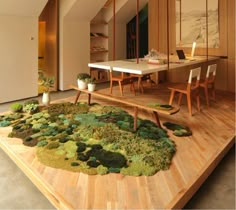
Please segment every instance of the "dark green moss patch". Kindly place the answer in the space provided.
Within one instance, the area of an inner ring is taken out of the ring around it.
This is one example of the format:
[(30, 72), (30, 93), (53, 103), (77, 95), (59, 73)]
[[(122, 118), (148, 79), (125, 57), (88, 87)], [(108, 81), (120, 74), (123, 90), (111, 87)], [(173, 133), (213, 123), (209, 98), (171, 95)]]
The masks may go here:
[[(137, 130), (133, 131), (133, 117), (122, 109), (110, 106), (103, 106), (96, 104), (89, 106), (84, 103), (75, 104), (69, 103), (62, 103), (58, 104), (53, 104), (40, 110), (39, 106), (39, 112), (34, 114), (27, 114), (14, 113), (0, 116), (0, 125), (5, 126), (13, 126), (12, 132), (8, 135), (11, 137), (21, 138), (24, 145), (31, 146), (37, 146), (37, 157), (39, 161), (48, 166), (74, 171), (83, 172), (89, 174), (99, 174), (103, 175), (109, 173), (121, 173), (125, 175), (140, 176), (142, 175), (149, 176), (154, 174), (160, 170), (165, 170), (169, 168), (172, 158), (176, 151), (176, 147), (173, 141), (169, 139), (166, 130), (157, 127), (156, 124), (148, 120), (138, 119), (137, 124)], [(175, 135), (185, 132), (186, 127), (178, 127), (173, 130)], [(26, 105), (30, 109), (32, 102)]]
[(79, 160), (83, 161), (87, 161), (89, 159), (89, 155), (81, 153), (78, 153), (77, 158)]
[(174, 135), (177, 136), (181, 137), (182, 136), (191, 136), (192, 134), (192, 132), (189, 127), (182, 125), (177, 124), (169, 122), (166, 122), (162, 124), (168, 129), (172, 130)]
[(76, 142), (76, 144), (78, 148), (77, 147), (77, 152), (82, 152), (86, 150), (86, 144), (81, 142)]
[(73, 162), (72, 161), (71, 166), (76, 167), (74, 166), (79, 166), (79, 163), (77, 162)]

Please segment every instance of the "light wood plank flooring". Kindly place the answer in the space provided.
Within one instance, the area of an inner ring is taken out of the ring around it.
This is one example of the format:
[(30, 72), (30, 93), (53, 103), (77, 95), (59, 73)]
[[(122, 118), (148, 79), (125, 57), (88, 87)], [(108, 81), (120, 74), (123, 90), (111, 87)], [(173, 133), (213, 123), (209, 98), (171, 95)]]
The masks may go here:
[[(234, 94), (221, 92), (217, 92), (216, 102), (211, 102), (211, 106), (208, 109), (203, 98), (201, 104), (202, 111), (197, 113), (196, 109), (193, 109), (194, 116), (190, 117), (188, 113), (186, 102), (181, 107), (180, 112), (172, 116), (160, 115), (161, 122), (168, 121), (189, 126), (193, 132), (193, 136), (181, 138), (173, 136), (171, 131), (167, 132), (177, 145), (177, 152), (174, 157), (171, 166), (169, 170), (159, 172), (153, 176), (149, 177), (137, 177), (125, 176), (117, 174), (110, 174), (103, 176), (90, 176), (80, 173), (75, 173), (58, 169), (47, 167), (39, 163), (35, 156), (35, 149), (23, 146), (20, 139), (10, 139), (6, 138), (10, 128), (0, 128), (0, 146), (16, 163), (32, 181), (55, 206), (56, 208), (79, 209), (165, 209), (182, 208), (205, 180), (234, 143), (233, 138), (235, 134), (235, 103)], [(139, 94), (135, 96), (129, 91), (129, 87), (125, 87), (124, 94), (125, 92), (124, 100), (135, 100), (143, 104), (154, 103), (168, 103), (169, 92), (164, 85), (159, 87), (145, 88), (145, 94)], [(120, 106), (116, 104), (101, 99), (92, 98), (92, 100), (103, 104)], [(139, 116), (143, 118), (153, 119), (150, 113), (142, 111)], [(71, 97), (64, 100), (74, 101), (75, 97)], [(82, 100), (86, 100), (86, 95), (82, 94)], [(108, 94), (107, 89), (99, 90)], [(127, 106), (121, 106), (131, 112)], [(116, 86), (113, 93), (119, 95), (119, 92), (115, 92)]]

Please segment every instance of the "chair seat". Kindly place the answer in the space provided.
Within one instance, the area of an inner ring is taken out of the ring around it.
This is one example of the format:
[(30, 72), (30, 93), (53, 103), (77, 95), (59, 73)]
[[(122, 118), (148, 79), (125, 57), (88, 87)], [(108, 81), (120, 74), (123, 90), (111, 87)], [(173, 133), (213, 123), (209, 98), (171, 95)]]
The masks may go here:
[(134, 91), (134, 95), (136, 95), (135, 90), (134, 84), (133, 77), (129, 75), (125, 75), (123, 74), (116, 76), (118, 75), (113, 76), (111, 71), (110, 73), (110, 92), (112, 95), (113, 82), (118, 82), (120, 90), (121, 96), (123, 96), (123, 85), (129, 84), (131, 85), (130, 89)]
[(186, 92), (187, 84), (188, 83), (175, 83), (177, 84), (168, 87), (168, 89), (173, 90), (173, 89), (177, 91), (182, 91)]
[[(189, 76), (188, 83), (177, 83), (168, 87), (171, 91), (169, 102), (169, 106), (170, 104), (171, 106), (175, 95), (175, 93), (179, 93), (178, 101), (178, 105), (180, 105), (182, 99), (182, 95), (185, 94), (187, 98), (188, 109), (189, 111), (190, 117), (192, 114), (192, 108), (191, 104), (192, 96), (196, 96), (197, 102), (198, 111), (200, 111), (200, 106), (199, 87), (199, 82), (200, 78), (201, 68), (199, 67), (200, 68), (192, 69), (190, 72)], [(195, 80), (196, 78), (196, 82)]]
[(212, 82), (208, 81), (207, 84), (205, 80), (200, 80), (200, 84), (198, 84), (202, 87), (210, 86), (215, 82)]

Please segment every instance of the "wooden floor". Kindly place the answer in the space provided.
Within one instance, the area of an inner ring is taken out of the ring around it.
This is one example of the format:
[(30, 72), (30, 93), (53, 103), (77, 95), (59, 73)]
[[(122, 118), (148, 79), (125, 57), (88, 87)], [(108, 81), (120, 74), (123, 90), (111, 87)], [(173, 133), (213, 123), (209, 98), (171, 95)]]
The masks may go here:
[[(180, 112), (172, 116), (160, 115), (161, 122), (168, 121), (189, 126), (193, 132), (193, 136), (181, 138), (173, 136), (170, 130), (168, 132), (170, 138), (174, 140), (177, 146), (177, 152), (173, 158), (171, 166), (169, 170), (159, 172), (153, 176), (149, 177), (137, 177), (125, 176), (118, 174), (114, 174), (90, 176), (85, 174), (66, 171), (47, 167), (39, 163), (35, 155), (35, 149), (23, 146), (20, 139), (9, 139), (6, 137), (10, 130), (9, 128), (0, 128), (0, 146), (16, 163), (52, 203), (59, 209), (65, 208), (68, 209), (164, 209), (182, 208), (205, 180), (234, 143), (233, 138), (235, 134), (235, 103), (234, 94), (217, 92), (217, 102), (211, 102), (211, 107), (207, 108), (204, 97), (201, 102), (201, 112), (197, 112), (195, 107), (193, 110), (194, 116), (190, 117), (187, 111), (187, 106), (185, 102), (181, 107)], [(130, 91), (128, 87), (124, 89), (125, 96), (125, 100), (135, 100), (143, 104), (154, 103), (168, 103), (169, 93), (166, 87), (158, 86), (160, 87), (145, 88), (145, 93), (134, 96)], [(100, 99), (92, 98), (93, 101), (109, 105), (112, 103)], [(151, 113), (143, 112), (139, 116), (152, 119)], [(115, 90), (119, 88), (114, 87), (114, 94), (120, 95)], [(85, 100), (87, 95), (83, 94), (81, 99)], [(66, 100), (74, 101), (75, 97)], [(107, 93), (107, 90), (101, 90), (102, 92)], [(129, 107), (122, 107), (129, 110)]]

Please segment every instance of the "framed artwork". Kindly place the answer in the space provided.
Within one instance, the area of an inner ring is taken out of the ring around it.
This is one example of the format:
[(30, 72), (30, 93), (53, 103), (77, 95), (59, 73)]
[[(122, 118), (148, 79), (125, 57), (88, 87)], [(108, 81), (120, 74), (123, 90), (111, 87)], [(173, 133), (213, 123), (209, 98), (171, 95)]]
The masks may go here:
[(219, 15), (218, 8), (219, 4), (218, 0), (176, 0), (176, 46), (187, 47), (192, 47), (193, 42), (196, 42), (198, 47), (202, 48), (206, 48), (207, 38), (206, 11), (206, 2), (208, 5), (208, 48), (219, 48), (219, 41), (220, 43), (219, 34)]

